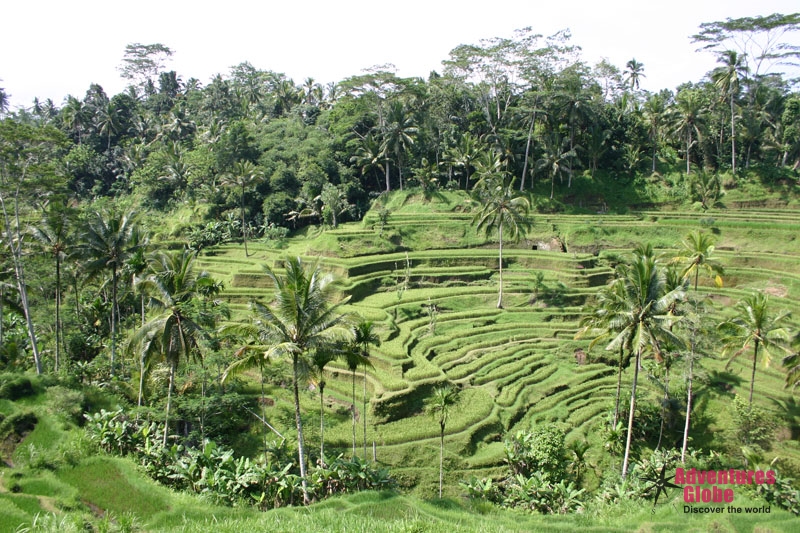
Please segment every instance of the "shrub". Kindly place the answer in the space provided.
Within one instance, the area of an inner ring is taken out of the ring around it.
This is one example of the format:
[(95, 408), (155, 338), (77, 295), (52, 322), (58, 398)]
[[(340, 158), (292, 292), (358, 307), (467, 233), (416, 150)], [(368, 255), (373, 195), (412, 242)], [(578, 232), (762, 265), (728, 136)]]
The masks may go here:
[(529, 432), (519, 431), (513, 436), (507, 440), (505, 445), (506, 459), (513, 474), (517, 475), (530, 476), (535, 472), (540, 472), (547, 480), (561, 481), (565, 475), (566, 463), (565, 432), (553, 423), (538, 426)]
[(82, 392), (74, 390), (59, 385), (51, 387), (47, 390), (47, 405), (50, 412), (66, 421), (77, 423), (81, 421), (85, 406), (85, 397)]
[(27, 376), (18, 374), (2, 374), (0, 377), (0, 398), (15, 400), (36, 394), (30, 379)]

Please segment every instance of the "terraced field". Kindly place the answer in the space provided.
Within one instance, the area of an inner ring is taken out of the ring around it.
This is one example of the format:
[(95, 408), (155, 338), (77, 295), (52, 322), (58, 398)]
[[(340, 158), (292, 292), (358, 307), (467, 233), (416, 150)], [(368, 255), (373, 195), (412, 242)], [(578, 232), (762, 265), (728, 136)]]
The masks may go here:
[[(367, 379), (369, 399), (367, 441), (375, 444), (376, 457), (410, 485), (433, 483), (432, 468), (438, 459), (438, 425), (421, 413), (423, 402), (435, 385), (450, 381), (462, 387), (461, 399), (447, 426), (448, 481), (452, 485), (470, 475), (496, 472), (503, 462), (502, 434), (544, 420), (563, 422), (569, 429), (568, 440), (586, 438), (593, 446), (590, 453), (598, 460), (605, 454), (597, 433), (612, 408), (616, 384), (615, 368), (596, 361), (603, 346), (589, 350), (588, 340), (576, 340), (582, 307), (611, 277), (615, 261), (639, 243), (649, 242), (668, 256), (691, 229), (703, 229), (717, 236), (717, 256), (727, 269), (722, 289), (701, 278), (701, 292), (711, 295), (716, 308), (706, 319), (717, 322), (738, 299), (756, 290), (770, 294), (775, 309), (786, 309), (800, 317), (800, 246), (797, 242), (797, 211), (792, 208), (756, 208), (707, 212), (646, 212), (623, 215), (593, 214), (580, 215), (532, 214), (533, 228), (526, 240), (504, 247), (505, 306), (497, 310), (497, 246), (477, 235), (472, 227), (467, 197), (452, 193), (430, 202), (397, 192), (387, 204), (392, 214), (382, 229), (371, 212), (362, 223), (345, 225), (335, 230), (310, 230), (276, 247), (269, 243), (253, 243), (246, 259), (240, 246), (218, 246), (201, 257), (201, 265), (226, 284), (225, 296), (239, 319), (246, 318), (250, 299), (269, 301), (271, 289), (261, 265), (277, 266), (288, 254), (316, 258), (339, 278), (349, 312), (378, 324), (382, 345), (373, 349)], [(717, 352), (704, 361), (700, 390), (704, 415), (696, 442), (707, 445), (731, 429), (727, 405), (734, 394), (749, 390), (749, 361), (741, 356), (727, 371)], [(777, 438), (773, 453), (800, 462), (800, 413), (786, 406), (796, 405), (783, 387), (784, 375), (779, 365), (758, 369), (756, 402), (780, 417), (787, 428)], [(351, 374), (341, 362), (330, 367), (329, 406), (342, 410), (350, 405)], [(349, 450), (352, 426), (342, 415), (326, 431), (327, 447)], [(312, 390), (305, 399), (311, 420), (318, 415)], [(643, 381), (642, 401), (657, 397), (656, 389)], [(356, 380), (361, 391), (361, 373)]]

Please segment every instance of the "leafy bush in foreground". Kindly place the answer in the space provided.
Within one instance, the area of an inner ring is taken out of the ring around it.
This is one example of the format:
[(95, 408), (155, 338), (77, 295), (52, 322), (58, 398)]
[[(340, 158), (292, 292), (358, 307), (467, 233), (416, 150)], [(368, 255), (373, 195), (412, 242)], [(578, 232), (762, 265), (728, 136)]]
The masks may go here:
[[(212, 441), (207, 441), (200, 447), (187, 447), (176, 444), (169, 447), (163, 447), (158, 424), (130, 420), (120, 409), (112, 412), (103, 410), (93, 415), (85, 415), (88, 421), (87, 430), (100, 447), (108, 453), (133, 456), (153, 479), (167, 486), (204, 495), (218, 503), (229, 505), (256, 505), (261, 509), (274, 508), (302, 502), (301, 477), (295, 473), (296, 464), (269, 460), (260, 462), (243, 457), (235, 457), (233, 451)], [(394, 487), (394, 482), (386, 469), (375, 469), (358, 458), (347, 460), (340, 455), (329, 464), (319, 464), (309, 472), (308, 489), (313, 501), (332, 495), (363, 490), (380, 490)]]

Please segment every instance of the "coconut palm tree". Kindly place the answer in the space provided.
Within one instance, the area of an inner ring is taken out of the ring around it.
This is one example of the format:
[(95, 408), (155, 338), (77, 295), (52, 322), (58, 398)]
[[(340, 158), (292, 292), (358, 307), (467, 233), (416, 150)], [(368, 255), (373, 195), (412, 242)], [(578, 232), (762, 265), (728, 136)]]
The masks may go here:
[(110, 323), (111, 329), (111, 371), (112, 377), (115, 372), (118, 313), (118, 292), (119, 274), (131, 249), (130, 244), (137, 225), (134, 212), (128, 212), (121, 214), (114, 212), (102, 212), (98, 211), (90, 215), (83, 232), (78, 251), (79, 255), (86, 259), (85, 268), (91, 275), (110, 270), (112, 295)]
[(361, 363), (364, 368), (363, 385), (363, 408), (362, 412), (363, 428), (363, 438), (364, 458), (366, 461), (367, 455), (367, 439), (366, 435), (367, 429), (367, 368), (372, 366), (369, 360), (369, 356), (370, 346), (380, 346), (381, 342), (377, 334), (375, 324), (371, 321), (363, 321), (356, 324), (353, 329), (354, 336), (353, 341), (354, 345), (359, 348), (362, 359)]
[[(617, 314), (622, 312), (625, 308), (626, 292), (622, 278), (615, 278), (598, 292), (596, 304), (586, 308), (587, 313), (581, 321), (583, 328), (576, 334), (576, 338), (580, 338), (586, 335), (590, 335), (594, 337), (589, 346), (590, 350), (599, 342), (615, 337), (618, 333), (623, 322), (618, 319)], [(618, 424), (621, 397), (622, 375), (624, 367), (629, 363), (630, 353), (627, 358), (624, 346), (620, 345), (618, 349), (617, 380), (614, 412), (611, 425), (612, 429)]]
[(130, 341), (130, 346), (139, 346), (143, 361), (152, 361), (153, 356), (162, 356), (169, 368), (169, 380), (167, 400), (165, 410), (165, 422), (163, 443), (166, 447), (169, 425), (169, 416), (176, 372), (180, 362), (194, 358), (201, 359), (200, 340), (206, 335), (205, 330), (208, 326), (194, 311), (193, 303), (202, 293), (204, 288), (214, 284), (213, 278), (205, 271), (198, 272), (194, 267), (195, 254), (187, 249), (182, 252), (162, 253), (155, 255), (149, 265), (151, 274), (139, 282), (139, 288), (149, 294), (149, 308), (155, 311), (156, 315), (135, 332)]
[(446, 384), (435, 388), (431, 396), (425, 400), (425, 411), (431, 416), (437, 420), (440, 428), (440, 450), (439, 473), (439, 498), (442, 498), (443, 486), (443, 463), (444, 435), (448, 419), (452, 408), (458, 401), (458, 392), (451, 384)]
[(731, 50), (726, 50), (719, 55), (718, 62), (723, 65), (711, 72), (711, 77), (716, 87), (721, 91), (723, 99), (729, 100), (730, 108), (731, 159), (732, 173), (736, 173), (736, 163), (735, 120), (736, 116), (735, 109), (735, 99), (739, 92), (741, 79), (745, 77), (747, 72), (747, 67), (744, 56), (735, 51)]
[(259, 169), (250, 161), (237, 161), (234, 165), (232, 172), (223, 177), (221, 184), (239, 188), (240, 198), (241, 228), (246, 256), (248, 256), (247, 243), (247, 225), (245, 219), (245, 194), (248, 189), (255, 186), (264, 179), (263, 175)]
[[(361, 142), (357, 148), (355, 154), (349, 160), (360, 168), (362, 176), (366, 176), (374, 170), (380, 169), (386, 158), (385, 150), (381, 142), (370, 133), (361, 139)], [(388, 173), (385, 175), (386, 181), (386, 191), (390, 190), (389, 178)], [(379, 179), (376, 184), (380, 187)]]
[(684, 89), (677, 94), (674, 106), (670, 115), (675, 133), (685, 138), (686, 175), (691, 174), (691, 149), (694, 145), (701, 135), (704, 122), (708, 112), (706, 104), (700, 91), (696, 89)]
[(789, 332), (783, 324), (789, 318), (790, 312), (782, 311), (775, 314), (771, 313), (768, 297), (761, 293), (754, 293), (738, 302), (735, 308), (735, 316), (721, 323), (719, 328), (725, 336), (725, 353), (735, 350), (728, 362), (727, 367), (731, 364), (733, 360), (753, 345), (753, 361), (748, 404), (752, 407), (756, 371), (759, 352), (763, 352), (764, 365), (769, 366), (772, 354), (775, 349), (785, 350), (786, 344), (789, 340)]
[(475, 187), (479, 190), (475, 198), (482, 206), (471, 222), (476, 225), (477, 231), (485, 230), (486, 236), (497, 231), (499, 244), (499, 286), (497, 308), (503, 308), (503, 247), (504, 229), (507, 233), (507, 239), (518, 240), (530, 226), (527, 216), (530, 206), (529, 200), (514, 190), (513, 185), (513, 179), (509, 182), (499, 175), (496, 179), (485, 181), (485, 187)]
[[(383, 148), (386, 153), (393, 153), (398, 170), (400, 190), (403, 190), (403, 176), (402, 171), (404, 154), (414, 143), (414, 137), (418, 131), (413, 117), (402, 102), (395, 102), (390, 105), (385, 124), (382, 132), (383, 140)], [(388, 158), (386, 162), (387, 168), (387, 179), (388, 177)]]
[(311, 370), (319, 390), (320, 404), (320, 461), (324, 461), (324, 390), (326, 385), (325, 374), (324, 374), (327, 364), (341, 357), (342, 351), (332, 347), (331, 348), (317, 349), (311, 357)]
[(626, 63), (626, 67), (624, 80), (632, 91), (638, 90), (640, 85), (640, 79), (647, 76), (644, 75), (644, 65), (633, 58)]
[(40, 224), (31, 228), (31, 232), (35, 240), (39, 242), (46, 252), (52, 256), (55, 262), (56, 285), (55, 304), (55, 353), (54, 370), (58, 373), (60, 365), (60, 354), (63, 343), (63, 330), (61, 320), (62, 286), (62, 264), (71, 245), (70, 225), (72, 215), (67, 206), (50, 203), (51, 207), (45, 214)]
[[(352, 457), (355, 458), (357, 441), (356, 430), (357, 425), (356, 416), (356, 391), (355, 386), (357, 370), (362, 364), (366, 366), (369, 362), (366, 356), (363, 354), (361, 345), (355, 342), (354, 336), (351, 344), (345, 352), (344, 357), (347, 366), (351, 373), (352, 393), (351, 413), (352, 417)], [(355, 328), (352, 333), (356, 335)]]
[(551, 183), (550, 199), (554, 199), (554, 182), (556, 177), (561, 177), (563, 173), (568, 172), (568, 164), (570, 160), (576, 153), (574, 149), (565, 150), (566, 140), (558, 132), (554, 131), (543, 138), (543, 144), (544, 150), (542, 158), (538, 160), (536, 165), (537, 169), (545, 170), (550, 177)]
[(255, 303), (254, 307), (258, 315), (261, 340), (268, 346), (267, 356), (289, 355), (292, 361), (293, 389), (296, 428), (298, 436), (298, 456), (304, 502), (309, 503), (307, 486), (303, 429), (300, 408), (299, 389), (302, 367), (308, 366), (308, 359), (315, 351), (327, 349), (337, 341), (351, 341), (352, 333), (340, 308), (347, 300), (336, 301), (331, 276), (324, 274), (316, 264), (306, 266), (300, 258), (292, 258), (285, 261), (285, 275), (279, 275), (269, 267), (264, 267), (275, 288), (275, 297), (272, 305), (268, 307)]
[(712, 257), (715, 248), (714, 245), (715, 240), (712, 235), (696, 230), (686, 235), (678, 255), (671, 262), (684, 265), (681, 275), (687, 279), (694, 275), (694, 289), (696, 293), (698, 289), (699, 274), (701, 269), (706, 271), (714, 279), (717, 286), (722, 286), (722, 280), (721, 276), (724, 272), (723, 267)]
[(622, 478), (626, 477), (631, 448), (638, 376), (643, 355), (650, 350), (659, 359), (662, 342), (668, 342), (674, 346), (682, 346), (682, 341), (671, 331), (670, 327), (675, 319), (669, 311), (673, 304), (684, 297), (683, 285), (666, 291), (665, 271), (657, 262), (650, 246), (636, 249), (630, 262), (619, 265), (616, 274), (623, 286), (621, 306), (609, 325), (618, 332), (606, 346), (606, 350), (616, 351), (623, 347), (633, 353), (635, 357), (625, 450), (622, 469)]

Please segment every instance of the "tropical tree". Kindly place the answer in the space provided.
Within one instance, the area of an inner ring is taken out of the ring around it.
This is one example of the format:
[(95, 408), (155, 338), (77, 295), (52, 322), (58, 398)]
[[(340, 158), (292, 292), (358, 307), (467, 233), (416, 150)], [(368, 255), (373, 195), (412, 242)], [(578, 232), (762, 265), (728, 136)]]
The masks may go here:
[(362, 346), (355, 342), (356, 331), (354, 328), (350, 347), (345, 353), (344, 357), (347, 366), (351, 373), (352, 393), (351, 413), (352, 423), (352, 457), (355, 458), (356, 454), (357, 437), (356, 432), (357, 423), (356, 418), (357, 411), (356, 404), (356, 391), (355, 387), (356, 379), (356, 373), (358, 369), (362, 364), (366, 367), (369, 362), (366, 355), (362, 351)]
[(139, 282), (141, 289), (149, 295), (149, 308), (157, 313), (151, 319), (135, 332), (130, 341), (131, 346), (138, 346), (141, 351), (141, 359), (144, 363), (140, 371), (144, 374), (146, 363), (156, 356), (162, 356), (169, 368), (169, 380), (167, 400), (165, 410), (165, 421), (163, 443), (165, 447), (169, 430), (169, 417), (176, 372), (180, 362), (194, 358), (201, 359), (200, 340), (206, 335), (205, 330), (210, 324), (195, 312), (194, 301), (203, 293), (205, 288), (214, 284), (213, 278), (205, 271), (198, 272), (195, 268), (195, 254), (187, 249), (182, 252), (162, 253), (155, 255), (149, 265), (151, 274)]
[(668, 91), (663, 91), (659, 93), (648, 95), (643, 105), (643, 116), (647, 124), (649, 131), (650, 140), (652, 144), (651, 171), (656, 173), (656, 167), (657, 155), (664, 135), (663, 131), (667, 114), (667, 104), (670, 97)]
[(624, 82), (627, 84), (631, 91), (635, 91), (639, 89), (641, 78), (646, 77), (644, 74), (644, 65), (633, 58), (626, 63)]
[(465, 179), (464, 189), (469, 190), (470, 167), (474, 166), (476, 160), (481, 152), (477, 139), (471, 133), (465, 133), (460, 139), (457, 145), (448, 150), (446, 156), (451, 165), (462, 169)]
[(53, 203), (45, 214), (40, 224), (31, 228), (31, 232), (33, 236), (54, 260), (55, 264), (56, 283), (55, 298), (55, 350), (54, 371), (59, 372), (61, 350), (63, 346), (63, 331), (61, 319), (62, 287), (62, 263), (71, 244), (70, 240), (71, 236), (70, 232), (71, 214), (66, 206)]
[(476, 225), (477, 231), (485, 231), (486, 236), (497, 231), (499, 244), (499, 286), (497, 308), (503, 308), (503, 247), (504, 229), (507, 233), (507, 239), (518, 240), (531, 225), (527, 217), (530, 206), (529, 200), (514, 190), (513, 185), (513, 180), (507, 181), (500, 175), (494, 179), (488, 180), (485, 187), (476, 188), (478, 192), (475, 198), (482, 206), (480, 210), (474, 217), (472, 222)]
[(675, 104), (670, 115), (674, 130), (678, 135), (682, 136), (685, 140), (686, 173), (690, 175), (691, 169), (691, 150), (694, 145), (701, 135), (702, 129), (707, 113), (707, 108), (702, 93), (697, 89), (684, 89), (677, 94)]
[(363, 392), (363, 408), (362, 412), (363, 426), (363, 438), (364, 458), (366, 461), (367, 455), (367, 440), (366, 436), (367, 428), (367, 367), (372, 365), (369, 360), (369, 352), (371, 346), (380, 346), (381, 342), (379, 337), (376, 331), (376, 327), (372, 321), (361, 321), (354, 326), (353, 330), (354, 336), (353, 341), (354, 345), (358, 347), (362, 360), (362, 366), (364, 367)]
[[(585, 307), (586, 315), (581, 319), (582, 329), (576, 334), (576, 338), (580, 338), (586, 335), (590, 335), (594, 337), (588, 348), (593, 348), (597, 343), (614, 337), (620, 332), (624, 322), (624, 317), (618, 317), (626, 308), (626, 299), (627, 295), (624, 282), (621, 278), (614, 278), (598, 292), (596, 301), (593, 305)], [(619, 420), (619, 416), (621, 396), (622, 376), (626, 361), (624, 345), (620, 344), (617, 350), (618, 354), (617, 369), (617, 381), (615, 397), (615, 406), (611, 426), (615, 428)]]
[(302, 367), (308, 366), (308, 359), (315, 351), (328, 349), (337, 341), (348, 341), (352, 339), (352, 333), (346, 322), (346, 316), (341, 311), (344, 300), (336, 302), (332, 277), (323, 273), (317, 264), (307, 265), (299, 258), (290, 258), (285, 263), (285, 275), (279, 275), (269, 267), (264, 267), (275, 288), (274, 302), (270, 308), (254, 302), (254, 307), (259, 317), (260, 337), (267, 346), (266, 356), (286, 355), (291, 356), (296, 429), (298, 436), (298, 456), (304, 502), (309, 503), (305, 459), (305, 448), (300, 407), (299, 390)]
[(786, 369), (787, 374), (786, 379), (786, 387), (797, 387), (800, 383), (800, 352), (795, 352), (786, 356), (783, 360), (783, 364)]
[(263, 175), (259, 169), (250, 161), (237, 161), (234, 165), (232, 172), (223, 177), (221, 184), (239, 188), (240, 198), (241, 228), (246, 256), (248, 256), (247, 243), (247, 225), (245, 219), (245, 206), (246, 190), (260, 183), (263, 179)]
[(729, 100), (730, 110), (731, 161), (731, 168), (733, 173), (736, 173), (736, 143), (735, 120), (736, 116), (735, 107), (735, 99), (739, 92), (741, 79), (746, 76), (747, 68), (743, 57), (737, 52), (733, 50), (726, 50), (719, 55), (718, 62), (723, 64), (711, 73), (711, 77), (716, 87), (721, 91), (723, 99)]
[[(414, 145), (414, 137), (418, 131), (413, 117), (404, 104), (398, 101), (391, 104), (388, 111), (382, 133), (384, 151), (387, 153), (393, 153), (398, 170), (399, 182), (400, 190), (403, 190), (403, 176), (402, 172), (403, 164), (403, 156), (410, 147)], [(387, 169), (386, 173), (388, 178), (388, 158), (386, 161)]]
[(550, 199), (554, 199), (554, 184), (556, 177), (560, 177), (569, 170), (567, 165), (570, 159), (575, 156), (575, 149), (565, 149), (566, 140), (556, 131), (554, 131), (543, 138), (543, 143), (544, 151), (542, 156), (537, 162), (537, 168), (544, 170), (549, 174), (551, 183)]
[(119, 320), (118, 295), (119, 274), (131, 249), (130, 245), (137, 226), (134, 212), (128, 212), (120, 214), (112, 211), (104, 212), (96, 211), (89, 216), (84, 229), (78, 251), (79, 255), (86, 259), (85, 269), (90, 273), (94, 274), (110, 270), (111, 276), (111, 314), (110, 318), (111, 338), (111, 375), (115, 373), (116, 359), (117, 325)]
[[(375, 136), (370, 133), (361, 139), (361, 141), (356, 149), (356, 153), (349, 160), (360, 168), (362, 176), (366, 176), (372, 171), (380, 168), (386, 159), (385, 154), (385, 150), (382, 144)], [(386, 191), (390, 190), (388, 171), (385, 176), (386, 180)], [(376, 182), (380, 187), (380, 181)]]
[(724, 272), (723, 267), (713, 258), (714, 246), (714, 236), (698, 230), (695, 230), (686, 235), (681, 244), (679, 255), (673, 258), (672, 263), (684, 265), (681, 275), (687, 279), (694, 275), (694, 289), (697, 293), (700, 269), (704, 271), (713, 278), (717, 287), (722, 286), (722, 280), (721, 276)]
[(789, 312), (783, 311), (773, 314), (770, 309), (768, 297), (762, 293), (755, 293), (744, 298), (736, 304), (734, 317), (721, 323), (719, 328), (725, 336), (725, 346), (724, 353), (729, 353), (734, 350), (728, 362), (727, 367), (737, 357), (753, 346), (753, 359), (749, 397), (749, 405), (752, 406), (754, 388), (759, 351), (763, 352), (764, 366), (769, 366), (773, 351), (777, 349), (784, 350), (789, 338), (788, 329), (783, 325), (790, 316)]
[(439, 473), (439, 498), (442, 498), (443, 484), (443, 468), (444, 436), (447, 422), (452, 408), (458, 401), (458, 390), (454, 388), (451, 384), (447, 384), (435, 388), (431, 396), (425, 400), (425, 410), (429, 415), (437, 420), (440, 428), (440, 450)]
[(617, 311), (611, 324), (618, 332), (606, 346), (606, 350), (615, 351), (622, 347), (635, 355), (630, 405), (628, 416), (627, 436), (622, 469), (622, 478), (626, 477), (630, 456), (636, 401), (636, 392), (642, 357), (647, 351), (652, 352), (657, 359), (661, 359), (661, 343), (668, 342), (674, 346), (683, 346), (682, 342), (669, 328), (676, 319), (669, 311), (673, 304), (684, 297), (684, 291), (682, 285), (667, 292), (665, 271), (657, 262), (650, 246), (636, 249), (630, 262), (617, 266), (617, 276), (624, 287), (622, 304), (625, 305)]
[(319, 391), (320, 403), (320, 461), (324, 462), (324, 392), (326, 384), (324, 371), (327, 364), (341, 357), (341, 351), (333, 347), (315, 350), (311, 358), (311, 371)]

